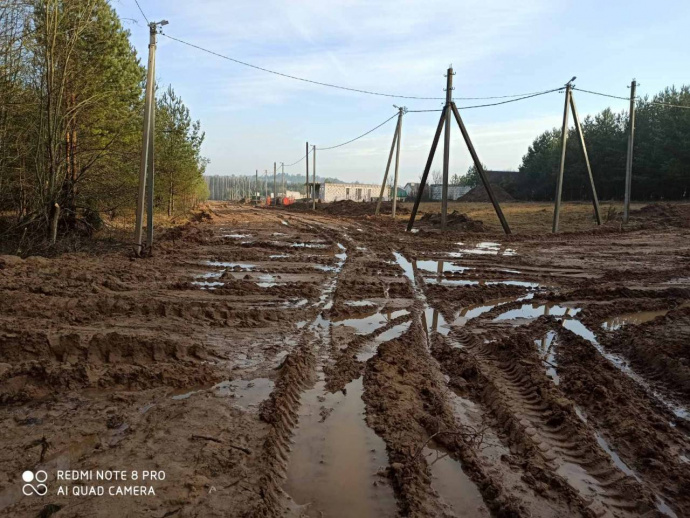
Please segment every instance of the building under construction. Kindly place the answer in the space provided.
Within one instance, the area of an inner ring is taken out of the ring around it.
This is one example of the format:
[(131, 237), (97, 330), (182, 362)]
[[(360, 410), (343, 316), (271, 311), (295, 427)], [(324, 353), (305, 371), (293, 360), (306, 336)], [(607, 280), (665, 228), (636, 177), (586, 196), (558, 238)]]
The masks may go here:
[[(337, 183), (317, 183), (308, 183), (308, 198), (311, 198), (314, 187), (316, 190), (316, 199), (322, 202), (333, 202), (337, 201), (350, 200), (358, 202), (373, 201), (377, 201), (381, 191), (381, 184)], [(383, 200), (386, 201), (390, 200), (390, 187), (386, 186), (384, 190)]]

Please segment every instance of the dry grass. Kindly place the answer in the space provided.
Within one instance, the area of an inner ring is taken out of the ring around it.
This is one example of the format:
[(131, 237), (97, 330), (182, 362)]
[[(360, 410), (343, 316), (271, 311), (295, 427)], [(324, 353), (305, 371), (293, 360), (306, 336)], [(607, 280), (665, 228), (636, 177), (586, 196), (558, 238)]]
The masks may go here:
[[(501, 207), (508, 222), (513, 232), (542, 232), (547, 233), (551, 231), (553, 218), (553, 203), (545, 202), (502, 202)], [(581, 231), (591, 229), (595, 227), (594, 213), (592, 204), (588, 202), (569, 202), (562, 204), (559, 227), (561, 231)], [(449, 213), (455, 210), (466, 214), (473, 219), (482, 221), (487, 229), (494, 231), (502, 231), (500, 223), (490, 203), (471, 203), (454, 201), (448, 203)], [(602, 218), (605, 223), (608, 215), (613, 213), (622, 214), (623, 206), (622, 202), (604, 202), (599, 204)], [(440, 202), (425, 202), (420, 204), (418, 217), (422, 214), (429, 212), (440, 212), (441, 206)], [(633, 203), (630, 210), (636, 210), (642, 207), (647, 203)], [(412, 210), (413, 203), (404, 202), (400, 205)], [(408, 220), (409, 216), (401, 214), (400, 219)]]

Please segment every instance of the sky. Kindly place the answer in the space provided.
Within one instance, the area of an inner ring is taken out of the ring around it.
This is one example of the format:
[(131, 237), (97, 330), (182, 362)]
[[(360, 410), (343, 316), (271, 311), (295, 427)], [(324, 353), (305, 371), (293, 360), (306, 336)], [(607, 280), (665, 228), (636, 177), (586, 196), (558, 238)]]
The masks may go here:
[[(690, 84), (690, 56), (685, 38), (690, 21), (690, 2), (683, 0), (654, 2), (602, 0), (375, 0), (235, 0), (138, 0), (148, 20), (169, 20), (162, 32), (229, 57), (291, 75), (354, 88), (401, 95), (444, 98), (447, 67), (454, 67), (453, 94), (481, 161), (491, 170), (516, 170), (533, 139), (545, 130), (562, 125), (563, 94), (558, 92), (499, 106), (465, 110), (461, 107), (488, 102), (460, 99), (525, 93), (557, 88), (576, 75), (576, 87), (627, 97), (631, 79), (637, 78), (639, 95), (653, 94), (668, 86)], [(317, 175), (380, 184), (395, 128), (395, 119), (360, 140), (333, 150), (318, 151), (361, 135), (396, 113), (395, 105), (414, 110), (438, 110), (444, 101), (403, 99), (366, 95), (296, 81), (249, 68), (159, 36), (156, 58), (156, 79), (161, 91), (171, 84), (207, 133), (202, 153), (210, 160), (206, 174), (252, 174), (273, 169), (273, 162), (291, 164), (305, 154), (305, 141), (316, 145)], [(420, 180), (440, 113), (430, 112), (404, 115), (400, 159), (400, 183)], [(142, 61), (147, 62), (148, 29), (134, 0), (110, 0), (121, 18)], [(627, 110), (629, 102), (574, 92), (580, 118), (610, 106), (615, 111)], [(456, 125), (451, 128), (450, 174), (464, 174), (472, 162)], [(442, 139), (431, 170), (442, 168), (443, 144)], [(285, 172), (305, 172), (304, 160)]]

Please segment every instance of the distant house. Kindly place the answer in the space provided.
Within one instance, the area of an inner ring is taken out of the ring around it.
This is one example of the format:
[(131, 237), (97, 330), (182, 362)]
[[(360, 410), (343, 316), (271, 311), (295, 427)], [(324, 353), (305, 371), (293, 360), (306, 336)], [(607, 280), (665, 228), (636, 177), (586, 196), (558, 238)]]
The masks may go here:
[[(313, 189), (316, 188), (316, 197), (319, 201), (326, 202), (330, 202), (346, 200), (350, 200), (358, 202), (371, 201), (377, 200), (379, 196), (381, 188), (380, 184), (359, 184), (337, 183), (317, 183), (316, 184), (310, 183), (308, 186), (308, 197), (311, 197)], [(390, 187), (386, 186), (384, 193), (383, 200), (390, 200)]]
[[(471, 187), (467, 186), (459, 185), (448, 185), (448, 200), (457, 200), (465, 194), (470, 191)], [(432, 184), (429, 186), (430, 192), (430, 200), (438, 201), (442, 199), (442, 192), (443, 184)]]
[(413, 197), (417, 195), (419, 189), (419, 185), (421, 185), (417, 182), (408, 182), (403, 188), (403, 189), (406, 193), (407, 197)]

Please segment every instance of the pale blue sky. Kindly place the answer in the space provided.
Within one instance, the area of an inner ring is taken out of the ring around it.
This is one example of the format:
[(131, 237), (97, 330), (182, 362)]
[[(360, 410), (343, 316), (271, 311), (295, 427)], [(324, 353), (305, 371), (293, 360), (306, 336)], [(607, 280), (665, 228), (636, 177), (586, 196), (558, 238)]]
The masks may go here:
[[(342, 0), (245, 1), (209, 0), (139, 0), (149, 20), (169, 19), (165, 33), (250, 63), (297, 76), (369, 90), (420, 96), (444, 96), (445, 70), (452, 62), (456, 97), (491, 96), (543, 90), (560, 86), (575, 75), (578, 87), (626, 96), (631, 78), (639, 80), (639, 94), (653, 94), (666, 86), (690, 83), (690, 55), (687, 42), (690, 13), (689, 1), (495, 0)], [(160, 36), (157, 57), (157, 78), (161, 87), (171, 83), (207, 132), (203, 152), (210, 160), (208, 174), (247, 174), (273, 168), (273, 161), (291, 163), (304, 153), (305, 140), (324, 147), (340, 143), (368, 130), (395, 113), (393, 103), (413, 109), (439, 109), (441, 101), (392, 99), (351, 93), (298, 82), (257, 71), (190, 48)], [(516, 169), (533, 138), (544, 130), (561, 124), (563, 95), (554, 93), (512, 104), (463, 112), (463, 117), (482, 161), (491, 169)], [(380, 182), (395, 125), (393, 121), (378, 131), (350, 145), (317, 154), (317, 174), (353, 181)], [(401, 182), (416, 180), (421, 175), (439, 113), (407, 114), (402, 128)], [(145, 61), (148, 31), (133, 0), (112, 0), (120, 17), (138, 19), (138, 24), (123, 20), (132, 33), (132, 42)], [(609, 106), (617, 110), (627, 109), (627, 102), (575, 92), (581, 117)], [(451, 150), (451, 173), (464, 173), (471, 161), (455, 126)], [(440, 168), (442, 152), (438, 152), (433, 168)], [(304, 161), (288, 171), (304, 172)], [(457, 100), (459, 106), (477, 102)]]

